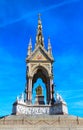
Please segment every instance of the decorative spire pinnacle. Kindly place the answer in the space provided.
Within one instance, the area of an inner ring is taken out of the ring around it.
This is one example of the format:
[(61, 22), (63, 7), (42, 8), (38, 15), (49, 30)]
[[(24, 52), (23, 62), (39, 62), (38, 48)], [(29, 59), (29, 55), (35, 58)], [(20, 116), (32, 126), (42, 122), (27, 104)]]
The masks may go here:
[(27, 53), (28, 57), (32, 52), (32, 39), (30, 37), (28, 48), (28, 55)]
[(51, 47), (50, 38), (49, 36), (48, 39), (48, 46)]
[(38, 26), (37, 31), (36, 42), (36, 46), (39, 45), (44, 46), (44, 40), (42, 32), (42, 27), (41, 16), (40, 18), (41, 14), (38, 14)]
[(48, 54), (51, 55), (52, 55), (52, 50), (51, 46), (50, 37), (48, 37)]
[(38, 24), (41, 24), (41, 14), (39, 12), (38, 17)]
[(32, 41), (31, 36), (29, 42), (29, 47), (33, 48), (32, 47)]

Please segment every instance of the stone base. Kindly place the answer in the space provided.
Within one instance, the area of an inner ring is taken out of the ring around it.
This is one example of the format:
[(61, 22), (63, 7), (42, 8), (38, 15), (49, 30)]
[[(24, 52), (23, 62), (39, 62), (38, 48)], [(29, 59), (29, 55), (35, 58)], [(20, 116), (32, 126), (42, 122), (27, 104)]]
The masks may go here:
[(48, 115), (52, 115), (63, 114), (68, 114), (68, 112), (67, 107), (65, 102), (61, 103), (63, 102), (57, 103), (56, 103), (53, 105), (37, 105), (39, 106), (35, 105), (28, 105), (27, 103), (23, 103), (15, 102), (13, 105), (13, 107), (12, 114), (19, 115), (23, 115), (21, 114), (28, 115), (46, 115), (44, 114)]
[(44, 115), (34, 116), (18, 115), (9, 115), (11, 116), (7, 116), (0, 119), (0, 130), (83, 130), (83, 118), (78, 117), (74, 116), (66, 115)]

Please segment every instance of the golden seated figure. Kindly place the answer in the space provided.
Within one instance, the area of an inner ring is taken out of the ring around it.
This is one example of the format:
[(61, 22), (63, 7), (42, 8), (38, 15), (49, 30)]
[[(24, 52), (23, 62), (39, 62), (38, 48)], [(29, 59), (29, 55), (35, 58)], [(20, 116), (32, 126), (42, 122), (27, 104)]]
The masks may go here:
[(36, 88), (36, 95), (41, 96), (42, 96), (42, 88), (43, 87), (39, 86)]

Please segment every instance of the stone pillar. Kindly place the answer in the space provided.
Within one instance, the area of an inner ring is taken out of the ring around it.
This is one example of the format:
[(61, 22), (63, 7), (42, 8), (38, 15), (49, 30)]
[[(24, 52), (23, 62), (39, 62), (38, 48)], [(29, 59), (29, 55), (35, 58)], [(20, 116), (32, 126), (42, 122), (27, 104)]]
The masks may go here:
[(32, 101), (32, 77), (29, 77), (28, 80), (28, 100), (30, 103), (31, 105)]
[(50, 81), (50, 100), (52, 100), (52, 90), (53, 78), (51, 76)]
[(50, 102), (50, 79), (48, 78), (46, 86), (46, 90), (47, 100), (46, 99), (48, 105)]

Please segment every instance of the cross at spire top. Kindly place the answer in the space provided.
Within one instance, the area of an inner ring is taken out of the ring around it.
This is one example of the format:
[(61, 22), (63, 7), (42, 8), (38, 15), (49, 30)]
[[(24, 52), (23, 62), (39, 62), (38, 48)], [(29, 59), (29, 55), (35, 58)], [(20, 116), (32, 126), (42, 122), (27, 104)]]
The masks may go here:
[(38, 16), (38, 20), (41, 19), (41, 14), (39, 12)]
[(39, 12), (38, 17), (38, 25), (41, 25), (42, 27), (41, 22), (42, 24), (41, 19), (41, 14)]
[(36, 46), (39, 45), (44, 46), (44, 40), (42, 32), (42, 27), (41, 16), (40, 18), (41, 14), (39, 12), (38, 17), (38, 26), (37, 31), (36, 42)]

